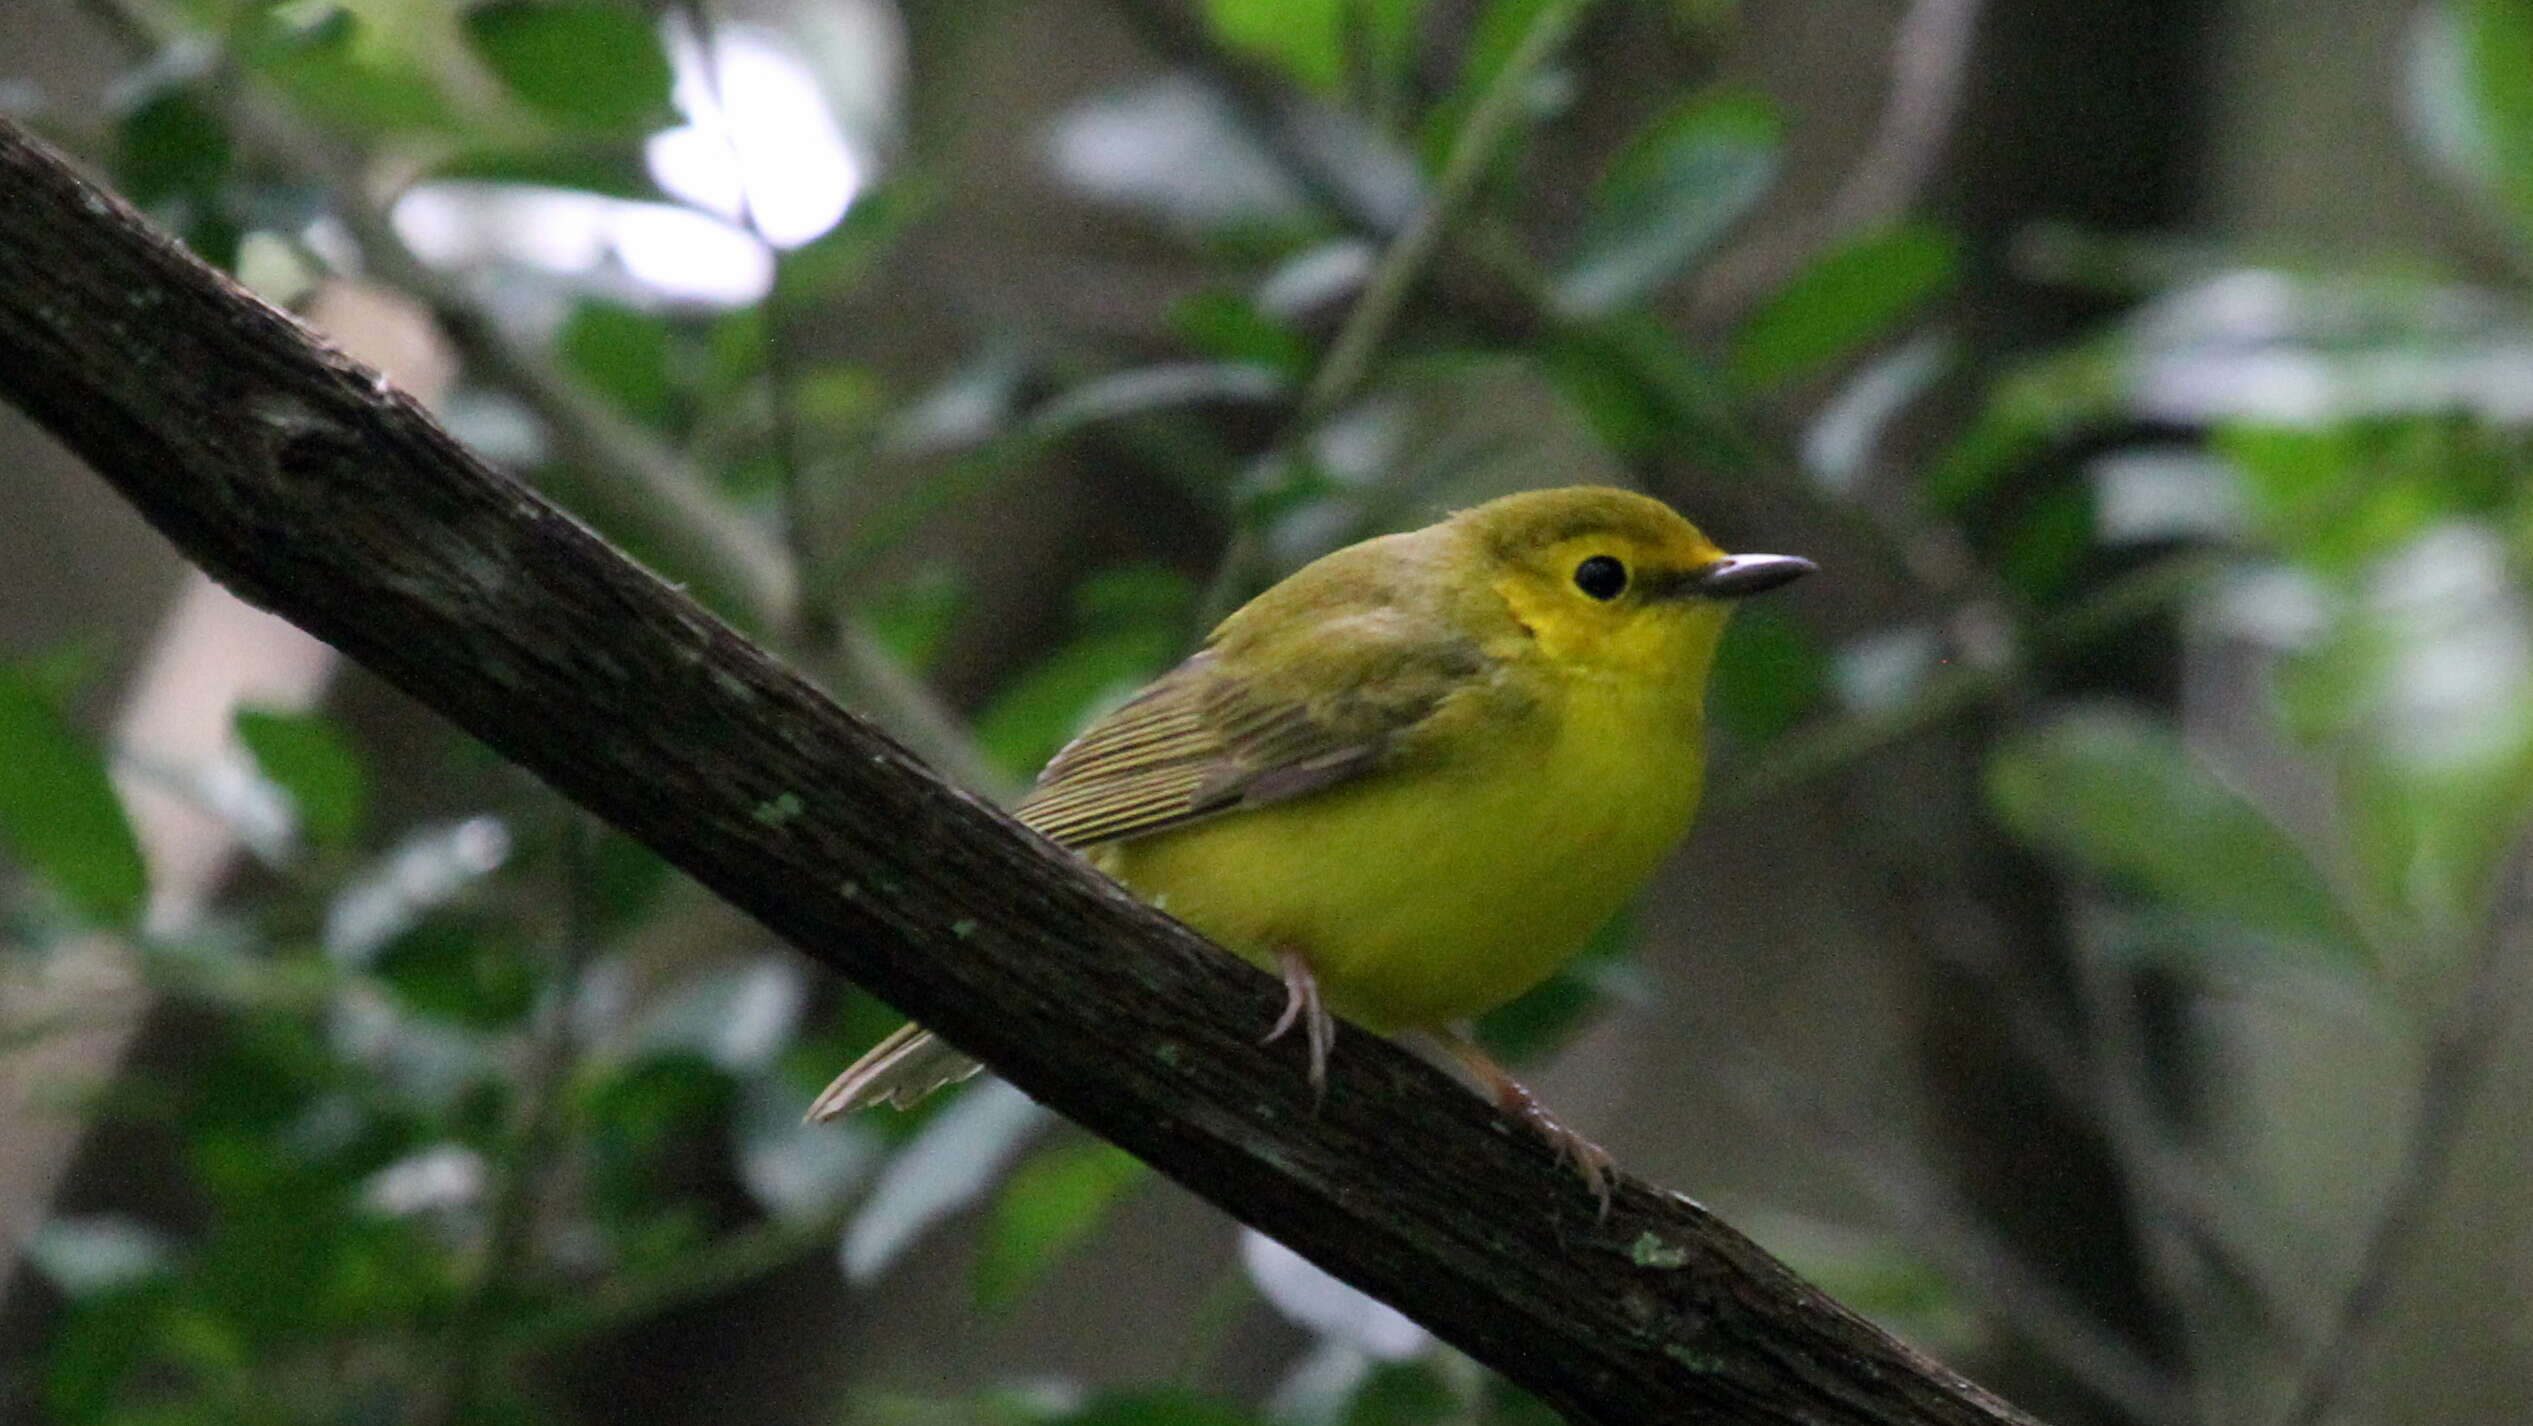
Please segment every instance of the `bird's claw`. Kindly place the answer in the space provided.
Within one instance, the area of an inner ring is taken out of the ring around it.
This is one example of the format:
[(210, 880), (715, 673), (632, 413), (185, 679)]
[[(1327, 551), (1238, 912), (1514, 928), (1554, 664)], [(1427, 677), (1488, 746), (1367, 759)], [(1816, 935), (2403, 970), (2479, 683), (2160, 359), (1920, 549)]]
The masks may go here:
[(1260, 1044), (1274, 1044), (1299, 1023), (1304, 1029), (1309, 1061), (1308, 1080), (1316, 1097), (1325, 1093), (1326, 1064), (1335, 1033), (1334, 1016), (1324, 1007), (1316, 979), (1306, 959), (1298, 952), (1286, 948), (1277, 952), (1278, 965), (1289, 996), (1282, 1012)]
[(1515, 1101), (1502, 1106), (1549, 1146), (1560, 1164), (1571, 1164), (1596, 1200), (1599, 1219), (1607, 1220), (1612, 1200), (1611, 1177), (1615, 1171), (1615, 1160), (1607, 1150), (1553, 1118), (1539, 1103), (1525, 1092)]
[(1596, 1201), (1599, 1219), (1607, 1220), (1613, 1197), (1614, 1157), (1595, 1143), (1556, 1120), (1527, 1089), (1467, 1034), (1446, 1029), (1421, 1031), (1421, 1039), (1454, 1061), (1477, 1082), (1500, 1110), (1524, 1126), (1551, 1149), (1559, 1163), (1572, 1166)]

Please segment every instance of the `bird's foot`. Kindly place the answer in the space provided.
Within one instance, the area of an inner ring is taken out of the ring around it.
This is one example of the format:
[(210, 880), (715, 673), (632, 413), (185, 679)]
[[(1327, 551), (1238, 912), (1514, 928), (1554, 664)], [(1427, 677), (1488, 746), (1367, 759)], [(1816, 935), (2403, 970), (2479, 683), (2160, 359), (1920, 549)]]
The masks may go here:
[(1494, 1099), (1498, 1107), (1521, 1123), (1549, 1146), (1559, 1162), (1571, 1164), (1595, 1199), (1600, 1218), (1607, 1218), (1612, 1198), (1611, 1176), (1615, 1170), (1615, 1159), (1606, 1150), (1553, 1117), (1527, 1088), (1507, 1077), (1495, 1089)]
[(1335, 1019), (1323, 1004), (1318, 984), (1306, 958), (1292, 949), (1278, 949), (1277, 961), (1289, 998), (1279, 1018), (1259, 1043), (1272, 1044), (1298, 1025), (1304, 1028), (1309, 1060), (1308, 1079), (1315, 1096), (1325, 1094), (1326, 1062), (1335, 1034)]
[(1531, 1092), (1473, 1040), (1460, 1033), (1435, 1029), (1423, 1033), (1483, 1087), (1491, 1101), (1547, 1144), (1560, 1162), (1570, 1164), (1595, 1198), (1600, 1218), (1607, 1219), (1612, 1199), (1615, 1160), (1605, 1149), (1555, 1119)]

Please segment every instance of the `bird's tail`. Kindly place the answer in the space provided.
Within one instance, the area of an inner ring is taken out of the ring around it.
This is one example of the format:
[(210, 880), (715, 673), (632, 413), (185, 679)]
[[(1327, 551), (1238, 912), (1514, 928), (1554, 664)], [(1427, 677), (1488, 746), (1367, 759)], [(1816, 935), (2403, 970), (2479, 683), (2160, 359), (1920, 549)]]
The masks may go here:
[(983, 1066), (942, 1042), (918, 1024), (908, 1023), (886, 1037), (836, 1078), (811, 1105), (805, 1118), (812, 1123), (828, 1122), (872, 1103), (886, 1102), (899, 1109), (909, 1109), (936, 1090), (974, 1076)]

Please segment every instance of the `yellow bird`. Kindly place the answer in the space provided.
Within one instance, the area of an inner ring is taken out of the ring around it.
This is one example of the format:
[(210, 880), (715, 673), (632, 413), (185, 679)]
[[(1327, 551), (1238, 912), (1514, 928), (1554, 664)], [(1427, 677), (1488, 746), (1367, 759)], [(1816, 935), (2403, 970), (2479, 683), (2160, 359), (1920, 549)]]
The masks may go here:
[[(1516, 998), (1566, 963), (1640, 885), (1688, 826), (1704, 782), (1703, 695), (1733, 600), (1783, 585), (1815, 567), (1800, 557), (1726, 554), (1665, 504), (1620, 489), (1581, 487), (1509, 495), (1422, 529), (1361, 542), (1310, 563), (1223, 620), (1201, 650), (1093, 725), (1050, 762), (1015, 815), (1211, 939), (1283, 978), (1289, 1001), (1267, 1040), (1303, 1028), (1313, 1085), (1321, 1083), (1336, 1014), (1385, 1034), (1413, 1032), (1455, 1061), (1603, 1191), (1607, 1155), (1561, 1125), (1455, 1025)], [(820, 1121), (884, 1100), (905, 1107), (978, 1066), (910, 1023), (845, 1070), (809, 1110)]]

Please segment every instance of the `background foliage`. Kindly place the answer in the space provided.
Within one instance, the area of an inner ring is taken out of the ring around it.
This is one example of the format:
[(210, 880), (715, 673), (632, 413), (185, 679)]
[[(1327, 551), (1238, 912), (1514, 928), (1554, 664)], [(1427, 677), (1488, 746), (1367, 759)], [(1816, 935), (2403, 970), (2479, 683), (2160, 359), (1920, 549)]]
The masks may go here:
[[(1087, 718), (1182, 655), (1213, 617), (1315, 553), (1510, 488), (1594, 479), (1670, 498), (1728, 544), (1814, 554), (1825, 577), (1737, 620), (1713, 699), (1718, 779), (1696, 844), (1575, 969), (1482, 1027), (1575, 1117), (1635, 1169), (1713, 1200), (1834, 1292), (2061, 1422), (2501, 1421), (2533, 1395), (2533, 1213), (2523, 1183), (2525, 809), (2533, 804), (2533, 517), (2524, 422), (2533, 411), (2533, 2), (1983, 4), (1967, 0), (1080, 0), (1057, 3), (55, 0), (0, 14), (0, 96), (270, 298), (409, 354), (454, 426), (980, 788), (1009, 792)], [(214, 707), (227, 753), (171, 765), (108, 733), (171, 569), (22, 427), (0, 429), (27, 518), (0, 622), (0, 1141), (33, 1158), (38, 1122), (79, 1126), (77, 1160), (1, 1181), (0, 1415), (68, 1423), (702, 1421), (1531, 1423), (1538, 1405), (990, 1080), (915, 1113), (809, 1130), (799, 1107), (894, 1018), (357, 676), (324, 707)], [(194, 837), (244, 854), (216, 897), (176, 914), (136, 787), (211, 814)], [(139, 1028), (128, 1057), (52, 1054), (106, 1021)]]

